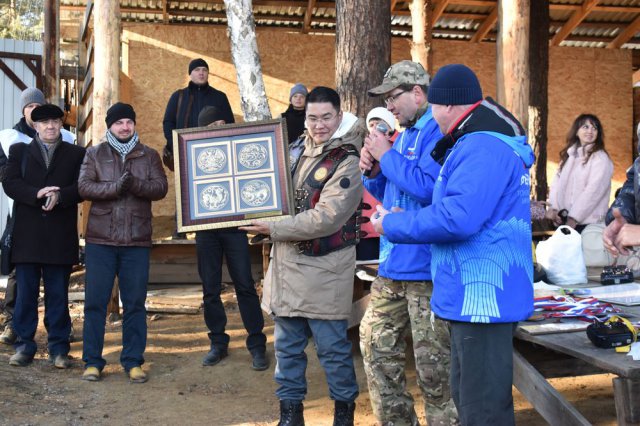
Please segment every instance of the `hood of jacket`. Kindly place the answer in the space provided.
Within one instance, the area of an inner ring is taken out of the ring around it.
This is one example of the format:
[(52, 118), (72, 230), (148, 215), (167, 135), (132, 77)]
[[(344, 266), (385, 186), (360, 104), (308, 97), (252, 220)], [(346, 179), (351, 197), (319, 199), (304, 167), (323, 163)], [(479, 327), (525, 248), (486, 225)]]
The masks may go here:
[(431, 154), (433, 159), (442, 165), (448, 154), (458, 140), (470, 133), (482, 132), (496, 137), (511, 147), (522, 159), (526, 167), (530, 167), (536, 159), (527, 141), (524, 129), (517, 119), (508, 111), (491, 98), (487, 97), (470, 108), (457, 122), (453, 127), (437, 144)]
[(341, 145), (350, 144), (356, 147), (358, 151), (362, 148), (363, 141), (367, 131), (363, 120), (348, 112), (343, 112), (343, 118), (338, 128), (328, 141), (318, 146), (309, 135), (306, 136), (305, 145), (305, 155), (313, 157)]
[(27, 124), (25, 117), (23, 117), (14, 125), (13, 129), (18, 131), (26, 135), (30, 138), (34, 138), (36, 135), (36, 130), (31, 127)]

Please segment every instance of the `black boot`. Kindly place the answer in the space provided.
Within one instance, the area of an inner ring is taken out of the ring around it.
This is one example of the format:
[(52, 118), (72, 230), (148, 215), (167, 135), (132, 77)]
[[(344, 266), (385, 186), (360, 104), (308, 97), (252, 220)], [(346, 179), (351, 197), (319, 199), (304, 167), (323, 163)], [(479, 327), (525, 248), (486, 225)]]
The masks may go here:
[(302, 402), (291, 401), (287, 400), (280, 400), (280, 420), (277, 426), (304, 426), (303, 406)]
[(355, 402), (351, 402), (335, 401), (334, 418), (333, 426), (353, 426), (354, 422)]

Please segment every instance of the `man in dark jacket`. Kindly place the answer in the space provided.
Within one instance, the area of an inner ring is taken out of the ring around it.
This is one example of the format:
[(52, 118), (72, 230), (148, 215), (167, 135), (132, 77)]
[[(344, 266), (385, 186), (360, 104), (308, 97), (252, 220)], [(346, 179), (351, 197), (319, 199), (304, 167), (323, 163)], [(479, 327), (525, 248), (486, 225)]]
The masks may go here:
[(37, 134), (29, 144), (18, 143), (11, 146), (5, 181), (2, 185), (6, 193), (16, 204), (16, 217), (13, 234), (12, 260), (16, 265), (18, 292), (13, 323), (18, 339), (15, 345), (16, 353), (10, 359), (10, 366), (25, 366), (32, 362), (37, 349), (34, 339), (38, 321), (38, 299), (40, 279), (44, 280), (45, 296), (45, 315), (48, 321), (48, 343), (49, 355), (56, 368), (69, 368), (69, 336), (71, 324), (68, 307), (68, 286), (72, 265), (78, 262), (77, 205), (80, 200), (77, 184), (78, 176), (85, 152), (84, 148), (62, 142), (61, 134), (63, 111), (55, 105), (45, 104), (34, 109), (31, 114)]
[(163, 129), (167, 144), (166, 147), (169, 152), (173, 152), (173, 141), (172, 130), (177, 129), (196, 127), (198, 122), (198, 115), (205, 106), (215, 106), (225, 123), (234, 123), (234, 117), (229, 102), (225, 93), (215, 89), (208, 84), (209, 66), (203, 59), (198, 58), (191, 61), (188, 69), (190, 81), (186, 88), (178, 90), (172, 94), (167, 105), (163, 121)]
[[(252, 369), (259, 371), (265, 370), (270, 366), (266, 353), (266, 337), (263, 331), (264, 321), (251, 270), (251, 262), (246, 232), (233, 227), (228, 229), (203, 230), (196, 232), (196, 244), (199, 275), (203, 285), (203, 301), (205, 322), (209, 330), (210, 350), (202, 360), (203, 366), (212, 366), (217, 364), (228, 355), (228, 348), (230, 337), (225, 331), (227, 319), (221, 298), (223, 253), (226, 258), (227, 267), (233, 282), (243, 323), (248, 334), (246, 341), (246, 345), (252, 356)], [(198, 118), (198, 125), (212, 127), (225, 124), (216, 107), (208, 106), (203, 109)]]
[(124, 310), (123, 331), (123, 349), (119, 360), (133, 383), (147, 382), (147, 376), (141, 368), (146, 342), (147, 333), (145, 304), (148, 278), (152, 230), (151, 202), (164, 198), (168, 189), (167, 179), (157, 152), (139, 142), (135, 127), (136, 113), (130, 104), (116, 103), (109, 108), (106, 116), (107, 132), (101, 143), (88, 149), (80, 174), (78, 185), (81, 196), (92, 202), (86, 233), (86, 280), (83, 340), (83, 360), (86, 366), (83, 376), (83, 380), (98, 381), (106, 362), (102, 356), (107, 306), (111, 295), (115, 277), (118, 276), (121, 298)]
[[(25, 89), (21, 94), (20, 101), (20, 108), (22, 113), (22, 117), (11, 129), (7, 129), (0, 131), (0, 144), (2, 148), (0, 152), (0, 182), (4, 177), (6, 167), (7, 159), (11, 145), (21, 142), (28, 143), (35, 137), (36, 133), (35, 126), (31, 117), (31, 112), (37, 107), (46, 103), (43, 92), (36, 88), (33, 87)], [(15, 306), (16, 296), (16, 287), (15, 270), (8, 277), (4, 300), (5, 318), (6, 319), (4, 332), (0, 336), (0, 343), (13, 344), (17, 338), (11, 323)], [(61, 135), (63, 142), (74, 143), (75, 139), (74, 135), (65, 129), (61, 129)], [(9, 212), (12, 209), (13, 201), (9, 199)]]

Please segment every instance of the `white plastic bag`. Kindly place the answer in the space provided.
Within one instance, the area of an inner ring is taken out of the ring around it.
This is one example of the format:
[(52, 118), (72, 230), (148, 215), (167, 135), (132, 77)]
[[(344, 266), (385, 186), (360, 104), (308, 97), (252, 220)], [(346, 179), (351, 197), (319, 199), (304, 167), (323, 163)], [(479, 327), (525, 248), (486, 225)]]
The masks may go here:
[(572, 285), (576, 284), (587, 283), (587, 272), (582, 249), (582, 240), (580, 234), (571, 227), (563, 225), (559, 227), (549, 239), (539, 242), (536, 249), (536, 258), (538, 263), (545, 269), (548, 278), (551, 283), (558, 285)]

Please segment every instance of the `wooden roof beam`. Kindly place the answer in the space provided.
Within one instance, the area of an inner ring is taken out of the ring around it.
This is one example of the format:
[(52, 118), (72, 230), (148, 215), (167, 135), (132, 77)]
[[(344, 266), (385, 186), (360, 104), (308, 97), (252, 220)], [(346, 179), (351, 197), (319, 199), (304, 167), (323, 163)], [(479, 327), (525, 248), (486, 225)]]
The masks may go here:
[(483, 40), (490, 30), (494, 27), (498, 17), (498, 7), (495, 7), (490, 14), (482, 23), (470, 41), (475, 43), (479, 43)]
[(435, 27), (435, 25), (438, 20), (442, 15), (447, 6), (451, 1), (452, 0), (437, 0), (437, 2), (435, 3), (433, 8), (433, 12), (431, 16), (431, 28)]
[(461, 5), (473, 6), (477, 6), (496, 7), (497, 5), (497, 0), (448, 0), (448, 3), (452, 4)]
[(640, 28), (640, 14), (610, 43), (605, 47), (609, 49), (614, 49), (619, 48), (636, 34)]
[(574, 12), (567, 22), (554, 36), (550, 43), (551, 46), (558, 46), (582, 21), (592, 11), (595, 6), (597, 6), (598, 0), (585, 0), (580, 8)]
[[(593, 10), (593, 12), (625, 13), (640, 13), (640, 7), (634, 6), (618, 6), (602, 5), (600, 6), (596, 6)], [(570, 4), (550, 4), (550, 9), (558, 11), (576, 11), (581, 9), (582, 5)]]
[(391, 0), (391, 4), (390, 11), (391, 9), (391, 14), (394, 14), (395, 9), (399, 0)]
[(311, 23), (313, 16), (313, 12), (315, 5), (316, 1), (314, 0), (308, 0), (307, 8), (304, 17), (303, 25), (302, 29), (302, 33), (307, 34), (309, 31), (311, 27)]
[(169, 23), (169, 19), (167, 11), (168, 9), (168, 0), (162, 0), (162, 6), (163, 22), (164, 24), (168, 24)]

